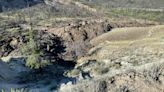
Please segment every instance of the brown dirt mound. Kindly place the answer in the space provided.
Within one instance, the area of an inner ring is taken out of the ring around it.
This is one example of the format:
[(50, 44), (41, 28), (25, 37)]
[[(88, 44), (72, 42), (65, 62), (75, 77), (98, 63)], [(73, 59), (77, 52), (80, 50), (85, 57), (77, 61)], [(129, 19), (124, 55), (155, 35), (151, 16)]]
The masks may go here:
[(137, 26), (144, 26), (153, 25), (150, 23), (149, 25), (149, 23), (147, 24), (134, 21), (124, 21), (120, 22), (110, 21), (105, 19), (95, 20), (97, 19), (93, 20), (93, 19), (91, 20), (87, 19), (89, 20), (84, 20), (79, 22), (73, 23), (71, 23), (65, 26), (60, 27), (52, 28), (47, 29), (47, 31), (54, 34), (59, 36), (60, 37), (64, 39), (67, 47), (66, 54), (64, 55), (65, 59), (70, 60), (76, 60), (76, 59), (81, 57), (85, 55), (92, 46), (93, 45), (90, 45), (89, 41), (104, 33), (111, 31), (112, 28), (124, 27)]

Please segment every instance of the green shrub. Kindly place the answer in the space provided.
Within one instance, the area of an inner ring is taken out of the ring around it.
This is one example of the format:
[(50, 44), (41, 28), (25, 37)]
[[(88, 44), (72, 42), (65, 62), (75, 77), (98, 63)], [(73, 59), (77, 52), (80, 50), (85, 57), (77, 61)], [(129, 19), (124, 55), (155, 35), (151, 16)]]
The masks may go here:
[(26, 65), (31, 68), (38, 69), (45, 67), (48, 65), (49, 65), (56, 61), (61, 57), (58, 56), (66, 50), (64, 50), (65, 46), (63, 44), (63, 40), (55, 35), (50, 34), (43, 31), (29, 31), (28, 40), (28, 42), (23, 45), (25, 46), (22, 46), (22, 50), (21, 50), (23, 55), (27, 56), (27, 61)]
[(107, 67), (99, 66), (94, 68), (94, 72), (100, 75), (107, 73), (109, 71), (109, 67)]
[(33, 69), (38, 69), (42, 67), (44, 67), (50, 64), (50, 61), (46, 60), (42, 60), (40, 54), (32, 54), (28, 57), (26, 65), (27, 66)]
[(80, 70), (76, 69), (73, 70), (68, 73), (70, 76), (74, 76), (74, 77), (79, 75), (80, 74)]

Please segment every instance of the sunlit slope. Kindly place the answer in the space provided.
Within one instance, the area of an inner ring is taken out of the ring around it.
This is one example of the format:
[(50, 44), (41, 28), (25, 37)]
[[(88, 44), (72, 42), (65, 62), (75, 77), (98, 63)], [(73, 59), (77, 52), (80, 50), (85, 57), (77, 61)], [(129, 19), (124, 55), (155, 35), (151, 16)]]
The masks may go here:
[(133, 7), (132, 8), (136, 7), (134, 8), (163, 8), (164, 6), (163, 7), (164, 3), (164, 0), (77, 0), (75, 1), (80, 1), (84, 3), (92, 6), (97, 6), (95, 5), (107, 8), (120, 7), (124, 7), (129, 8)]
[(138, 27), (122, 28), (118, 28), (114, 29), (110, 32), (104, 34), (98, 37), (93, 39), (92, 41), (91, 39), (91, 44), (94, 45), (96, 45), (102, 42), (107, 41), (111, 42), (122, 41), (133, 41), (138, 40), (145, 39), (149, 40), (153, 38), (162, 38), (164, 35), (164, 25), (158, 25), (160, 26), (146, 27)]

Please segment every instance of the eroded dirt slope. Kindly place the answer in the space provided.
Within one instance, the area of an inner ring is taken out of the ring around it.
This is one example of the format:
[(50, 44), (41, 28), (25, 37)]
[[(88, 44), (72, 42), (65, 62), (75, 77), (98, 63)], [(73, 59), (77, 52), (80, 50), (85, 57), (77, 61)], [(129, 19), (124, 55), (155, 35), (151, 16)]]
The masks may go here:
[(104, 33), (106, 33), (110, 31), (114, 28), (130, 27), (147, 26), (155, 25), (156, 24), (149, 22), (151, 23), (146, 23), (134, 21), (133, 20), (127, 21), (123, 21), (125, 20), (118, 22), (119, 21), (114, 21), (103, 19), (87, 20), (88, 19), (75, 23), (71, 23), (65, 26), (60, 27), (52, 28), (47, 29), (47, 32), (49, 32), (59, 36), (60, 37), (62, 37), (65, 41), (67, 49), (66, 51), (65, 58), (69, 60), (74, 60), (81, 57), (85, 55), (92, 46), (92, 44), (90, 44), (90, 41), (98, 36), (99, 36)]
[[(90, 92), (120, 92), (124, 91), (135, 92), (143, 92), (147, 90), (151, 92), (160, 92), (164, 91), (163, 87), (164, 85), (163, 80), (164, 82), (164, 66), (163, 68), (164, 60), (164, 51), (163, 26), (161, 25), (162, 26), (147, 27), (139, 29), (138, 28), (139, 35), (138, 33), (138, 39), (136, 35), (135, 39), (133, 39), (132, 33), (136, 34), (136, 28), (125, 28), (123, 31), (122, 28), (121, 28), (117, 35), (114, 34), (116, 32), (111, 32), (107, 33), (113, 35), (107, 36), (103, 36), (105, 37), (103, 40), (99, 41), (97, 45), (89, 51), (88, 56), (84, 57), (83, 57), (77, 61), (78, 63), (75, 69), (67, 74), (70, 76), (75, 77), (76, 77), (81, 81), (76, 83), (78, 84), (69, 85), (71, 84), (61, 86), (61, 91), (64, 92), (68, 91), (75, 92), (90, 90)], [(127, 35), (128, 34), (131, 33), (128, 37), (124, 35), (125, 39), (119, 38), (119, 36), (123, 36), (125, 31)], [(153, 30), (150, 36), (149, 32), (151, 28)], [(117, 40), (116, 38), (111, 38), (115, 36), (117, 36)], [(144, 35), (141, 31), (145, 32), (145, 34)], [(102, 34), (100, 37), (102, 37), (103, 38)], [(94, 79), (92, 80), (89, 79)]]

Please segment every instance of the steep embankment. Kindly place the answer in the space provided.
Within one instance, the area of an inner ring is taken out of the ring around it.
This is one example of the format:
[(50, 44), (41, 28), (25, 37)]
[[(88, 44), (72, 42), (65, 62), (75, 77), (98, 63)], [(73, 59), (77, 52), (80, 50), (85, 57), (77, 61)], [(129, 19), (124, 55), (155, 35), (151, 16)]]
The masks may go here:
[[(105, 34), (104, 36), (104, 34), (96, 38), (95, 39), (96, 43), (94, 48), (93, 48), (89, 51), (88, 56), (82, 58), (78, 60), (78, 63), (75, 69), (69, 73), (67, 74), (70, 76), (79, 78), (80, 83), (73, 85), (67, 84), (69, 85), (64, 85), (61, 87), (61, 91), (64, 92), (71, 90), (71, 92), (77, 92), (81, 90), (83, 91), (90, 90), (92, 90), (89, 92), (113, 92), (124, 91), (145, 92), (143, 91), (148, 90), (151, 92), (160, 92), (164, 91), (163, 87), (164, 85), (163, 81), (164, 81), (164, 41), (163, 37), (164, 29), (164, 25), (159, 25), (161, 26), (148, 27), (140, 28), (136, 30), (136, 28), (127, 28), (114, 30)], [(101, 38), (101, 40), (96, 40), (96, 39)], [(88, 79), (93, 78), (93, 81)], [(82, 78), (80, 77), (83, 76)]]
[(98, 36), (99, 36), (104, 33), (111, 31), (114, 28), (126, 27), (141, 26), (148, 26), (153, 25), (155, 24), (148, 23), (144, 23), (131, 20), (127, 21), (113, 21), (106, 19), (82, 19), (84, 20), (77, 23), (71, 23), (63, 27), (50, 28), (46, 31), (49, 32), (59, 36), (60, 37), (64, 39), (65, 43), (67, 48), (66, 49), (65, 59), (70, 60), (76, 60), (76, 59), (81, 57), (84, 56), (93, 45), (89, 43), (91, 42), (90, 41)]
[[(92, 46), (93, 45), (89, 43), (95, 40), (94, 39), (98, 39), (102, 37), (95, 38), (100, 35), (109, 31), (114, 28), (131, 27), (147, 26), (156, 25), (156, 23), (147, 23), (138, 21), (130, 20), (125, 20), (127, 19), (118, 22), (118, 20), (115, 21), (106, 19), (97, 19), (83, 18), (80, 22), (76, 21), (76, 20), (72, 22), (66, 23), (62, 25), (55, 27), (48, 27), (34, 26), (34, 30), (46, 31), (46, 33), (54, 34), (60, 37), (63, 39), (66, 46), (66, 52), (63, 57), (67, 60), (75, 60), (85, 55)], [(27, 31), (30, 27), (29, 25), (25, 24), (20, 24), (10, 25), (10, 24), (6, 27), (9, 27), (8, 31), (1, 31), (1, 33), (0, 37), (2, 38), (0, 41), (1, 45), (0, 43), (1, 49), (0, 56), (3, 57), (10, 55), (20, 56), (21, 51), (20, 53), (21, 45), (24, 44), (20, 42), (25, 41), (26, 41), (27, 35), (28, 35), (28, 31)], [(16, 46), (12, 46), (12, 44), (18, 45)], [(5, 37), (2, 35), (6, 35)], [(13, 33), (11, 32), (12, 30), (13, 32)], [(96, 41), (100, 41), (98, 40), (96, 40)]]

